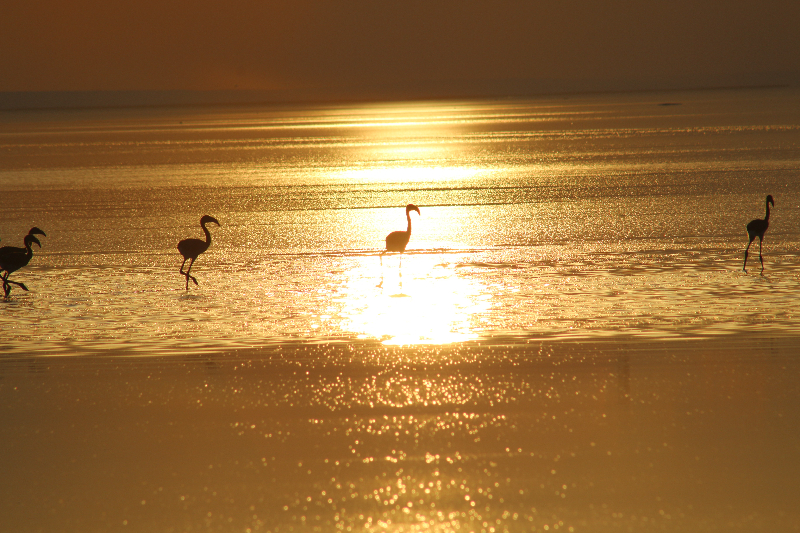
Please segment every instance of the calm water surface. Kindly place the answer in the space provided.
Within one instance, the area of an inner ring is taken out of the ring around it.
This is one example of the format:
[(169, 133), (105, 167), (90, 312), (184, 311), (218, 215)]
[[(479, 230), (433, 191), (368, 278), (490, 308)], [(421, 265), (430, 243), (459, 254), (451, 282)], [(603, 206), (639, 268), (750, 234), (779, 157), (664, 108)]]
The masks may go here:
[[(34, 224), (47, 232), (28, 267), (12, 276), (29, 287), (0, 302), (0, 529), (12, 531), (429, 532), (800, 531), (800, 357), (800, 258), (800, 92), (767, 90), (303, 107), (194, 108), (5, 112), (0, 118), (0, 245), (17, 245)], [(217, 217), (212, 245), (191, 270), (200, 283), (185, 290), (176, 243), (200, 235), (199, 218), (206, 213)], [(742, 273), (746, 221), (763, 217), (766, 194), (775, 198), (760, 276), (757, 246)], [(380, 258), (387, 232), (405, 228), (405, 204), (419, 205), (407, 254)]]
[[(29, 294), (17, 289), (0, 307), (4, 324), (0, 345), (6, 353), (50, 355), (115, 351), (165, 355), (300, 342), (372, 340), (387, 344), (441, 344), (455, 341), (629, 335), (662, 338), (708, 336), (749, 330), (799, 333), (796, 300), (800, 278), (800, 108), (796, 91), (768, 90), (604, 97), (289, 108), (165, 109), (6, 113), (3, 123), (0, 213), (3, 243), (17, 245), (33, 224), (49, 233), (28, 268), (13, 275), (30, 286)], [(193, 268), (201, 285), (184, 290), (176, 244), (181, 238), (202, 236), (198, 223), (202, 214), (215, 215), (223, 226), (212, 226), (213, 244)], [(766, 193), (777, 199), (765, 245), (767, 271), (760, 277), (757, 250), (748, 275), (741, 271), (747, 220), (763, 217)], [(378, 260), (386, 233), (405, 227), (404, 204), (420, 205), (406, 257)]]

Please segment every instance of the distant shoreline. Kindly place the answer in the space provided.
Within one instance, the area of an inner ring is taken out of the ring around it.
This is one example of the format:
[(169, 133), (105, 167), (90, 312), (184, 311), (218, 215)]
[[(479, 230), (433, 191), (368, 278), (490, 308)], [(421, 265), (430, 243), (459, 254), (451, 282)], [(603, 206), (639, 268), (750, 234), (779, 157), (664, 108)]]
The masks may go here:
[(0, 91), (0, 111), (26, 111), (174, 107), (260, 105), (278, 106), (357, 103), (392, 101), (410, 101), (467, 99), (542, 98), (588, 96), (602, 94), (633, 94), (749, 90), (784, 89), (794, 87), (789, 84), (769, 85), (740, 85), (734, 86), (615, 90), (573, 90), (544, 87), (539, 91), (524, 87), (504, 93), (481, 87), (469, 89), (448, 91), (443, 89), (415, 93), (407, 91), (368, 91), (356, 96), (345, 96), (345, 91), (331, 91), (324, 94), (314, 91), (268, 91), (246, 90), (218, 91), (178, 90), (128, 91)]

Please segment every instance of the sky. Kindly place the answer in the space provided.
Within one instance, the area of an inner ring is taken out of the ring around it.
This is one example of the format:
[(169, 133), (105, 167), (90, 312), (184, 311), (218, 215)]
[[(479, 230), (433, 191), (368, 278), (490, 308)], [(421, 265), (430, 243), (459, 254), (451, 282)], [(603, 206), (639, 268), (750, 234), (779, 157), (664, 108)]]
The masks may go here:
[(673, 89), (762, 85), (800, 85), (800, 2), (793, 0), (567, 0), (495, 1), (289, 0), (36, 0), (4, 3), (0, 23), (0, 91), (112, 91), (231, 90), (270, 91), (285, 98), (404, 98), (535, 93)]

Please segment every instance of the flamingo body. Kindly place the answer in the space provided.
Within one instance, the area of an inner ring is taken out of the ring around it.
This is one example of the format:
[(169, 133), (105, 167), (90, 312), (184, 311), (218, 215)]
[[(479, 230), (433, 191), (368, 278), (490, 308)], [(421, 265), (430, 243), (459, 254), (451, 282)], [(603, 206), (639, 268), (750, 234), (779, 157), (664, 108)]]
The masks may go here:
[(16, 285), (28, 292), (28, 288), (22, 283), (9, 280), (10, 274), (27, 265), (30, 261), (33, 254), (31, 245), (35, 242), (41, 249), (41, 243), (35, 236), (36, 234), (46, 236), (45, 232), (34, 226), (24, 238), (24, 248), (8, 246), (0, 247), (0, 271), (3, 283), (3, 288), (5, 297), (9, 296), (12, 284)]
[(386, 236), (386, 251), (391, 252), (404, 252), (404, 251), (410, 240), (410, 231), (395, 231)]
[(774, 201), (772, 195), (767, 195), (766, 200), (766, 214), (764, 219), (755, 219), (749, 222), (746, 227), (748, 233), (749, 241), (745, 250), (744, 259), (743, 271), (746, 272), (746, 266), (749, 248), (756, 237), (759, 237), (759, 257), (761, 264), (761, 269), (762, 275), (764, 268), (762, 254), (762, 248), (764, 235), (769, 226), (770, 210), (770, 205), (774, 206)]
[[(219, 222), (213, 216), (205, 215), (200, 219), (200, 224), (206, 236), (206, 240), (191, 238), (182, 240), (178, 243), (177, 248), (179, 252), (184, 258), (180, 268), (180, 273), (185, 276), (186, 282), (186, 290), (188, 290), (188, 283), (190, 278), (196, 285), (199, 285), (195, 277), (190, 274), (190, 272), (194, 262), (200, 254), (204, 253), (209, 247), (211, 243), (211, 236), (209, 231), (206, 227), (206, 223), (214, 223), (220, 226)], [(188, 268), (184, 273), (183, 268), (187, 260), (191, 261)]]
[(392, 232), (386, 236), (386, 249), (381, 254), (381, 256), (387, 252), (396, 252), (403, 253), (410, 240), (411, 234), (411, 225), (410, 212), (415, 211), (420, 214), (419, 208), (411, 203), (406, 206), (407, 230), (403, 231), (396, 231)]

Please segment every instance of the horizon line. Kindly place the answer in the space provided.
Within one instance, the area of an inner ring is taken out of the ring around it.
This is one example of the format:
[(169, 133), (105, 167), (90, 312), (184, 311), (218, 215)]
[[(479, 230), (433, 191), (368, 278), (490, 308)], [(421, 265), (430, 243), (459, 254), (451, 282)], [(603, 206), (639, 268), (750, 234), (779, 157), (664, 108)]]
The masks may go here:
[(665, 87), (572, 89), (515, 91), (470, 90), (433, 91), (429, 94), (410, 94), (406, 95), (376, 94), (368, 89), (362, 94), (353, 94), (346, 96), (335, 90), (326, 95), (314, 90), (297, 91), (250, 89), (133, 89), (89, 90), (4, 91), (0, 91), (0, 111), (35, 111), (58, 110), (198, 107), (267, 105), (271, 106), (292, 105), (329, 105), (353, 103), (419, 101), (569, 97), (586, 95), (668, 93), (791, 88), (796, 86), (790, 83), (768, 83), (764, 84), (736, 84), (712, 86), (683, 86)]

